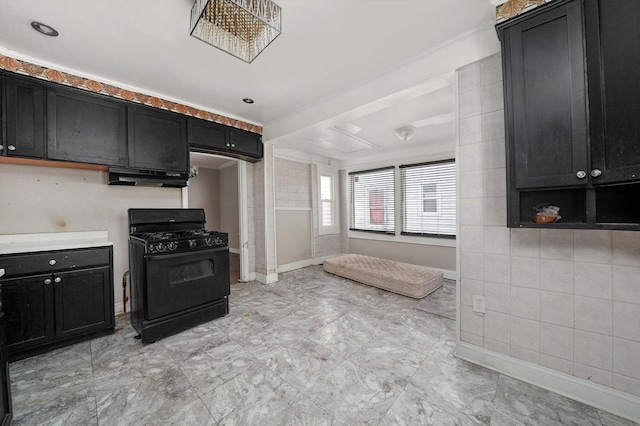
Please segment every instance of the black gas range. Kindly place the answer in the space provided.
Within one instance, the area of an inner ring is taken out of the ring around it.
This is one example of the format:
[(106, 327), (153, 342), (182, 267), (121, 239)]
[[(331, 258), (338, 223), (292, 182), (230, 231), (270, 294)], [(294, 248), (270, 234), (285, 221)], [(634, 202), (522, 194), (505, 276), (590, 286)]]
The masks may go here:
[(226, 315), (228, 311), (228, 297), (230, 289), (228, 234), (205, 229), (206, 220), (204, 209), (129, 209), (129, 245), (131, 280), (131, 322), (144, 343), (151, 342), (210, 320)]

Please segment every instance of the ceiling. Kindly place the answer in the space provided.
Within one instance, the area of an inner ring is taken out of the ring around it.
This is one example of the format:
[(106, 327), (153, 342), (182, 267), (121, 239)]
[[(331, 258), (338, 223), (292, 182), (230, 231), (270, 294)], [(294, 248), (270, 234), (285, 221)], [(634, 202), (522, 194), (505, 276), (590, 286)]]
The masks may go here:
[[(491, 32), (495, 19), (495, 6), (487, 0), (275, 0), (282, 8), (282, 34), (250, 65), (188, 35), (192, 0), (1, 0), (0, 5), (0, 53), (222, 114), (264, 126), (266, 142), (273, 142), (278, 149), (299, 151), (339, 161), (344, 161), (384, 155), (392, 150), (432, 146), (452, 150), (455, 133), (454, 117), (455, 67), (479, 59), (478, 55), (497, 51), (497, 39), (493, 31), (488, 42), (468, 43), (482, 38), (476, 34)], [(54, 27), (61, 34), (53, 39), (39, 34), (29, 26), (34, 19)], [(412, 123), (418, 128), (412, 140), (400, 142), (393, 134), (393, 129)], [(452, 53), (456, 60), (448, 58), (447, 51), (453, 52), (459, 43), (464, 52)], [(247, 96), (256, 102), (250, 105), (241, 102)]]

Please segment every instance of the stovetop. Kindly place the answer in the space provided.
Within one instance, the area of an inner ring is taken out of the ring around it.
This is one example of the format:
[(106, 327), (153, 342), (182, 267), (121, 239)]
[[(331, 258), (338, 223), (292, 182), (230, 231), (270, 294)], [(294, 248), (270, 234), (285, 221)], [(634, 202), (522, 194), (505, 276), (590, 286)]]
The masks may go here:
[(131, 238), (136, 239), (144, 243), (149, 253), (161, 253), (180, 252), (198, 250), (209, 248), (216, 248), (228, 246), (228, 234), (215, 231), (209, 231), (202, 229), (193, 229), (189, 230), (148, 232), (136, 234), (132, 234)]

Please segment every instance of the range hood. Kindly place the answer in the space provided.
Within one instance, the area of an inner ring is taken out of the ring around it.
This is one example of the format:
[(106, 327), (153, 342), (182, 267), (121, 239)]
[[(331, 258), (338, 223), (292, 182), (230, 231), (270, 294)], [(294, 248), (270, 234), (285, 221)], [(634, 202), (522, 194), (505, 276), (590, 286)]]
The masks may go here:
[(151, 171), (116, 168), (111, 167), (109, 170), (109, 185), (147, 186), (158, 187), (183, 187), (187, 186), (188, 174), (184, 173)]

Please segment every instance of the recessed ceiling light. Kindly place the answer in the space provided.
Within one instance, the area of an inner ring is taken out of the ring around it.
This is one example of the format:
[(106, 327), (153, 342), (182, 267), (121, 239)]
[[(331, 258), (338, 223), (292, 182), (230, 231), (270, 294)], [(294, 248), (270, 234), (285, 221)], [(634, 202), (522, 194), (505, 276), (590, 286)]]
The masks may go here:
[(254, 100), (250, 98), (243, 98), (243, 102), (247, 103), (248, 104), (253, 104), (254, 102)]
[(58, 31), (56, 30), (52, 27), (43, 23), (34, 21), (31, 24), (32, 28), (41, 33), (48, 36), (55, 37), (59, 35)]

